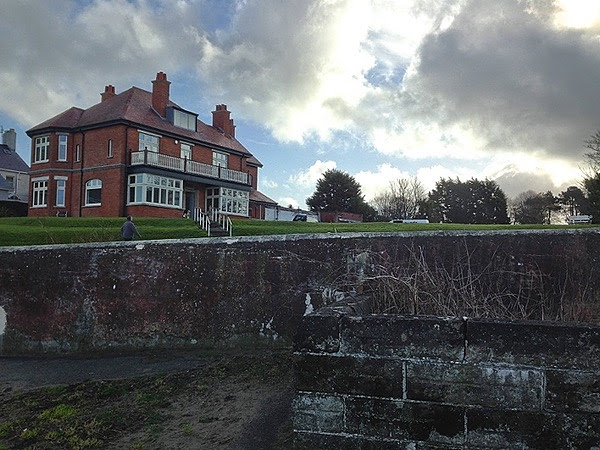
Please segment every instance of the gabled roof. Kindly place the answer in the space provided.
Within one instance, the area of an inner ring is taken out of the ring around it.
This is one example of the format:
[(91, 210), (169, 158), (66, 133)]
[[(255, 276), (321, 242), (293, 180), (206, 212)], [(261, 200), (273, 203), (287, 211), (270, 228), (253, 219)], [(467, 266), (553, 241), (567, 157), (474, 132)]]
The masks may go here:
[(24, 161), (17, 153), (16, 151), (12, 150), (5, 144), (0, 144), (0, 170), (8, 170), (12, 171), (29, 173), (30, 168)]
[[(166, 119), (160, 116), (152, 106), (152, 93), (136, 87), (133, 87), (123, 92), (84, 110), (79, 108), (73, 107), (28, 130), (27, 133), (30, 137), (53, 130), (83, 130), (102, 126), (109, 123), (122, 122), (127, 122), (158, 132), (177, 136), (182, 139), (231, 150), (248, 156), (250, 163), (259, 166), (263, 165), (236, 139), (226, 135), (216, 128), (197, 119), (197, 132), (175, 126)], [(182, 109), (179, 105), (169, 101), (168, 106)]]

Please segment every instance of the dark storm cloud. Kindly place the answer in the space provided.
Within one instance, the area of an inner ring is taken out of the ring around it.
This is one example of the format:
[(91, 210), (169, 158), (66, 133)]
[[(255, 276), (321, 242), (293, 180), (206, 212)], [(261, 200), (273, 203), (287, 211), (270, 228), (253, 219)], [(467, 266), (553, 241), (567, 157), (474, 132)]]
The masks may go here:
[(449, 28), (429, 35), (423, 41), (418, 54), (417, 72), (406, 81), (407, 96), (404, 100), (414, 118), (436, 121), (444, 127), (455, 124), (462, 124), (487, 140), (487, 149), (521, 150), (535, 149), (549, 156), (579, 160), (583, 151), (582, 142), (600, 126), (600, 40), (590, 30), (558, 29), (550, 19), (548, 2), (543, 10), (526, 10), (526, 3), (513, 0), (474, 0), (466, 3)]

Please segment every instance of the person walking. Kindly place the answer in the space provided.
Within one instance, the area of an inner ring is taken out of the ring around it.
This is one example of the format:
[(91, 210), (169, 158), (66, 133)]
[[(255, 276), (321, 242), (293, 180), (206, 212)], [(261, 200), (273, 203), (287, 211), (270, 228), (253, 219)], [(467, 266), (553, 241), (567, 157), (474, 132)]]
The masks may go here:
[(136, 234), (140, 239), (141, 236), (137, 229), (132, 220), (132, 216), (128, 214), (127, 219), (121, 228), (123, 240), (128, 241), (134, 240), (133, 239)]

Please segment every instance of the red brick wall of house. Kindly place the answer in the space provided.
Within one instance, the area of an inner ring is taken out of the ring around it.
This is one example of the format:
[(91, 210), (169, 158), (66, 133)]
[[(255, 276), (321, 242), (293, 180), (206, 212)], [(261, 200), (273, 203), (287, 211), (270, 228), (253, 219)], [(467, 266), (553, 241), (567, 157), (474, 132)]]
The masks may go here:
[[(67, 162), (58, 161), (58, 133), (50, 133), (49, 162), (32, 164), (33, 178), (49, 175), (48, 204), (47, 208), (29, 208), (29, 214), (33, 216), (52, 216), (59, 212), (75, 217), (108, 216), (126, 216), (130, 208), (126, 206), (126, 195), (127, 183), (125, 167), (130, 163), (131, 153), (139, 151), (139, 129), (120, 124), (108, 127), (78, 132), (68, 136)], [(95, 178), (102, 180), (102, 206), (85, 206), (85, 182)], [(246, 165), (246, 159), (238, 155), (228, 154), (228, 168), (250, 173), (252, 187), (257, 188), (257, 168)], [(142, 215), (174, 217), (181, 215), (181, 210), (149, 206), (134, 206), (136, 216)], [(175, 157), (181, 157), (181, 139), (164, 136), (159, 141), (160, 153)], [(192, 145), (192, 160), (212, 165), (213, 159), (213, 149), (200, 145)], [(66, 207), (56, 207), (56, 181), (53, 176), (68, 176), (66, 191)], [(205, 209), (205, 192), (201, 187), (197, 195), (197, 206)], [(80, 146), (80, 161), (75, 161), (77, 144)], [(109, 140), (112, 141), (112, 158), (108, 154)], [(32, 158), (35, 151), (35, 136), (31, 144)], [(30, 205), (33, 198), (30, 191)]]
[(129, 215), (136, 217), (151, 217), (174, 218), (181, 218), (183, 210), (179, 209), (158, 207), (159, 206), (139, 205), (125, 207), (126, 208), (124, 216)]
[(252, 188), (256, 190), (258, 190), (257, 186), (258, 182), (258, 168), (253, 166), (247, 166), (246, 170), (249, 174)]

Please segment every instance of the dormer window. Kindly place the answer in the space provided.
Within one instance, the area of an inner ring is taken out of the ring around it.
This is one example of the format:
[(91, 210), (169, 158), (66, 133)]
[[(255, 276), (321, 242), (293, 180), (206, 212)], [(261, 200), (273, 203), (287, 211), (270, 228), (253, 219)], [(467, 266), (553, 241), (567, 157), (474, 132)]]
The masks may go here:
[(195, 114), (171, 107), (167, 109), (167, 117), (175, 126), (189, 130), (193, 131), (197, 131), (196, 125), (197, 121), (197, 114)]

